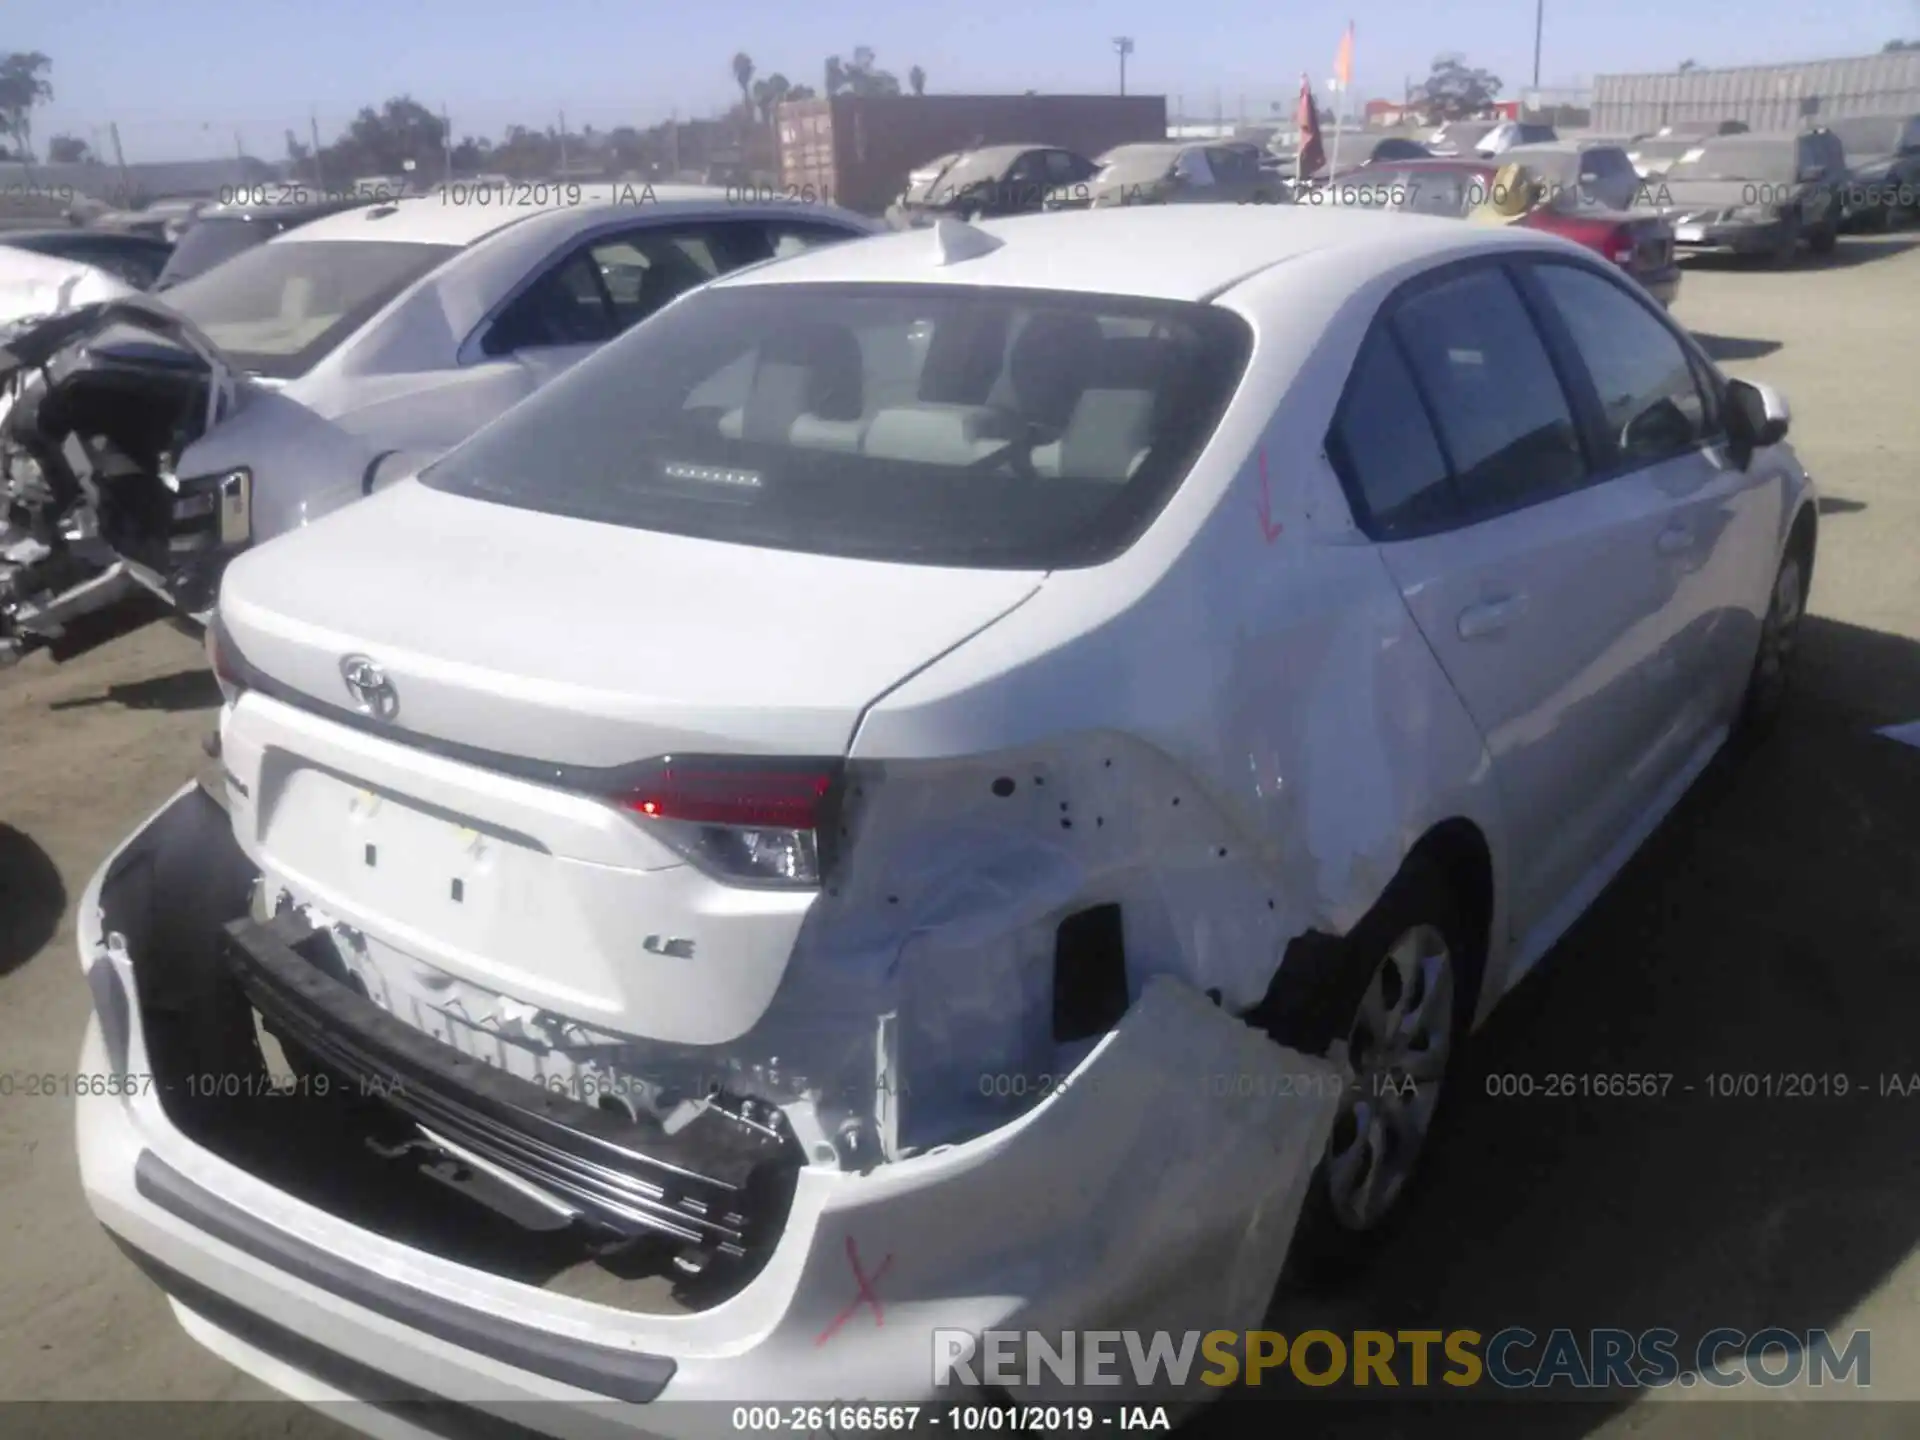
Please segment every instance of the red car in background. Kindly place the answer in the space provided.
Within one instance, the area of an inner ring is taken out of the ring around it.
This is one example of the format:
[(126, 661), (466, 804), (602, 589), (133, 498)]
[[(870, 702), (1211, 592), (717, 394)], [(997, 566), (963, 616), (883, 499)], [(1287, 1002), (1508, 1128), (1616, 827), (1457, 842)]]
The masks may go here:
[[(1296, 195), (1296, 203), (1374, 206), (1463, 219), (1492, 196), (1500, 161), (1481, 157), (1440, 158), (1376, 162), (1344, 170), (1328, 182)], [(1679, 287), (1680, 277), (1671, 225), (1657, 214), (1607, 209), (1569, 189), (1549, 197), (1514, 223), (1558, 233), (1603, 255), (1629, 275), (1664, 306), (1670, 307)]]

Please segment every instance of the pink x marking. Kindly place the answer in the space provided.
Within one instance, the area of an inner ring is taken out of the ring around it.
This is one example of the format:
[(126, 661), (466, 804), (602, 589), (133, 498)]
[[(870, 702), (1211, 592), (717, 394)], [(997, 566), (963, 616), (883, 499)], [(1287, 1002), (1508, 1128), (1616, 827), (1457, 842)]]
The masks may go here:
[(881, 1300), (875, 1288), (878, 1282), (889, 1270), (895, 1257), (888, 1253), (870, 1276), (863, 1269), (854, 1238), (848, 1234), (845, 1242), (849, 1265), (857, 1286), (856, 1296), (816, 1338), (816, 1347), (824, 1345), (848, 1323), (864, 1304), (872, 1309), (876, 1328), (884, 1324)]

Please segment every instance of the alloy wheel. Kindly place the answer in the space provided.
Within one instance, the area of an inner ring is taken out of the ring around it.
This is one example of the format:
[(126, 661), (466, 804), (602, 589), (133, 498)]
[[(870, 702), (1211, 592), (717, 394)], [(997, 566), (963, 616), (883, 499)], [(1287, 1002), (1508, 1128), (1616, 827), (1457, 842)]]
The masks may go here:
[(1451, 1056), (1456, 988), (1454, 959), (1442, 931), (1423, 923), (1404, 931), (1389, 947), (1370, 979), (1348, 1041), (1348, 1058), (1354, 1077), (1337, 1113), (1326, 1157), (1327, 1194), (1335, 1220), (1346, 1230), (1371, 1230), (1389, 1213), (1411, 1176), (1430, 1131)]

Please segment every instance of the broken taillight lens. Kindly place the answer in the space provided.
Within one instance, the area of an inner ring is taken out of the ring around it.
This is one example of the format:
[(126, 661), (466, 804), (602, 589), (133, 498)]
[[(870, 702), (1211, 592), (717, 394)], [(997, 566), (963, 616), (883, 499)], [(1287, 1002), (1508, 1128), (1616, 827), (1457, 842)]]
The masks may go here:
[(800, 888), (818, 887), (823, 873), (821, 831), (829, 829), (839, 773), (838, 762), (807, 760), (754, 761), (723, 757), (668, 757), (641, 783), (621, 797), (624, 807), (654, 823), (655, 833), (708, 872), (731, 883)]

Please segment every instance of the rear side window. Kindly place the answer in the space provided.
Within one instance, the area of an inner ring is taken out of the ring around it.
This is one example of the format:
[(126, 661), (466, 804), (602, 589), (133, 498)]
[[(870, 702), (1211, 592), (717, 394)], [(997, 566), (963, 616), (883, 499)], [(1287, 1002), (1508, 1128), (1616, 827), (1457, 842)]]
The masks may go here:
[(1046, 569), (1102, 563), (1133, 541), (1179, 485), (1224, 412), (1252, 349), (1249, 328), (1227, 310), (1204, 304), (963, 286), (815, 285), (708, 286), (546, 385), (421, 475), (429, 487), (537, 511), (740, 544), (911, 563), (979, 568)]
[(1455, 518), (1446, 458), (1430, 425), (1422, 399), (1403, 355), (1389, 328), (1377, 326), (1363, 345), (1329, 438), (1329, 458), (1342, 478), (1362, 529), (1376, 540), (1389, 540), (1431, 531)]
[(1684, 347), (1647, 308), (1608, 279), (1572, 265), (1543, 263), (1533, 269), (1541, 288), (1564, 321), (1597, 391), (1602, 406), (1608, 449), (1602, 464), (1639, 468), (1692, 450), (1709, 438), (1710, 412)]
[(1575, 419), (1543, 341), (1510, 278), (1498, 267), (1478, 266), (1416, 291), (1398, 305), (1392, 322), (1436, 421), (1469, 519), (1479, 519), (1567, 494), (1585, 482), (1588, 472)]

